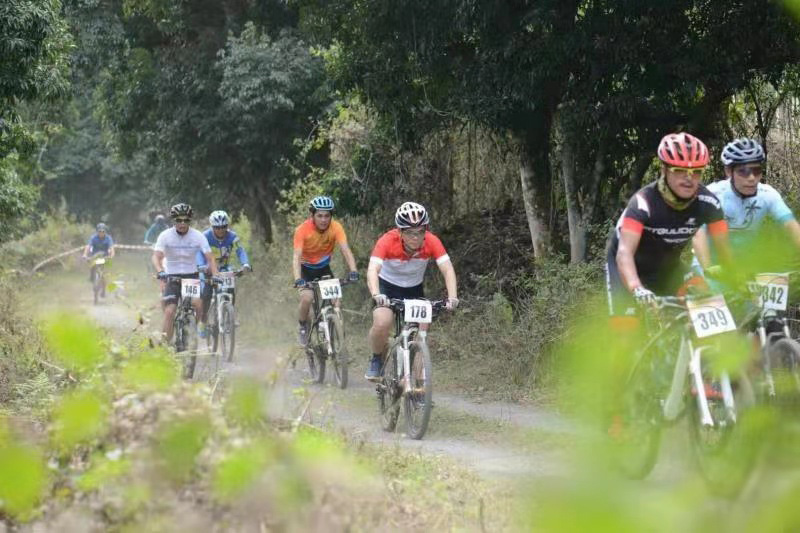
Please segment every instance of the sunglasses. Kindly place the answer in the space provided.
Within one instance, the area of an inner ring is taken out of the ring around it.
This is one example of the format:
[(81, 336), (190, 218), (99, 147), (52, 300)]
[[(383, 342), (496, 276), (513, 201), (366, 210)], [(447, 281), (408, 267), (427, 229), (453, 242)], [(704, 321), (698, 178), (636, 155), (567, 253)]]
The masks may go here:
[(402, 231), (402, 235), (416, 238), (423, 237), (426, 232), (425, 228), (420, 230), (404, 230)]
[(175, 223), (182, 223), (187, 224), (191, 222), (191, 219), (189, 218), (176, 218), (174, 219)]
[(689, 176), (693, 178), (701, 176), (705, 168), (705, 167), (694, 168), (672, 167), (667, 167), (668, 171), (679, 175), (684, 174)]
[(761, 166), (747, 167), (743, 166), (739, 166), (734, 169), (735, 174), (741, 177), (747, 177), (752, 174), (756, 177), (761, 177), (763, 174), (763, 169)]
[(226, 225), (222, 225), (224, 226), (213, 226), (213, 229), (216, 230), (225, 230), (229, 227)]

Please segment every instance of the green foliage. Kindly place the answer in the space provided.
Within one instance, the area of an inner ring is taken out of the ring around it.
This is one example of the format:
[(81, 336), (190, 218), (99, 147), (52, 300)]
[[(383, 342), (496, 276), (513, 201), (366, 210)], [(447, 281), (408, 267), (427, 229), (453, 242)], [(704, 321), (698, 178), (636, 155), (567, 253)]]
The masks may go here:
[(105, 485), (116, 480), (130, 471), (132, 464), (130, 460), (126, 458), (111, 459), (101, 454), (95, 454), (92, 460), (92, 466), (76, 480), (76, 484), (79, 489), (87, 492), (100, 489)]
[(173, 420), (162, 428), (156, 448), (156, 455), (161, 462), (165, 473), (169, 479), (175, 482), (185, 482), (191, 473), (198, 455), (203, 448), (211, 430), (208, 419), (202, 416), (197, 416), (189, 418)]
[(166, 350), (162, 349), (137, 354), (123, 365), (121, 372), (121, 381), (124, 385), (137, 391), (145, 392), (152, 391), (163, 391), (172, 387), (179, 380), (179, 368), (174, 359)]
[(52, 424), (52, 441), (55, 448), (65, 453), (71, 451), (76, 445), (87, 443), (103, 435), (107, 427), (108, 407), (103, 399), (96, 393), (90, 390), (77, 390), (63, 396), (54, 408)]
[(20, 239), (0, 245), (0, 250), (6, 259), (6, 264), (13, 268), (29, 271), (40, 261), (58, 253), (86, 244), (88, 238), (93, 232), (93, 227), (87, 224), (79, 224), (74, 217), (63, 211), (59, 210), (46, 217), (39, 227), (34, 229), (30, 224), (25, 228), (29, 232)]
[(0, 509), (11, 516), (23, 520), (30, 518), (32, 512), (43, 496), (47, 485), (48, 479), (43, 457), (37, 448), (17, 441), (12, 442), (8, 438), (0, 440), (0, 470), (3, 474), (0, 478)]
[(222, 503), (230, 503), (249, 489), (259, 478), (269, 463), (275, 460), (275, 453), (270, 443), (266, 441), (257, 441), (247, 446), (234, 450), (223, 458), (220, 462), (215, 465), (212, 480), (215, 497)]
[(238, 380), (233, 383), (231, 392), (225, 401), (225, 411), (229, 419), (243, 426), (254, 426), (258, 424), (263, 420), (263, 416), (265, 405), (265, 397), (263, 384), (255, 380)]
[(53, 316), (45, 325), (45, 336), (55, 359), (68, 370), (81, 373), (85, 373), (93, 371), (107, 360), (107, 354), (100, 341), (101, 337), (95, 326), (86, 319), (79, 316), (67, 314)]

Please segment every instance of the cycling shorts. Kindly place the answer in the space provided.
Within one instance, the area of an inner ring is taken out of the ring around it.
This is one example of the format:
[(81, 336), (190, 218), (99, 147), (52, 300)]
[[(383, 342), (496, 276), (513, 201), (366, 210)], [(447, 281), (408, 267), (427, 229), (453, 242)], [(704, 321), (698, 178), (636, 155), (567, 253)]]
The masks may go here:
[[(174, 280), (170, 280), (166, 282), (162, 291), (162, 301), (166, 304), (176, 303), (179, 299), (181, 294), (181, 285), (180, 281)], [(199, 273), (170, 275), (171, 277), (175, 277), (183, 279), (199, 279)]]
[(402, 287), (391, 283), (379, 277), (379, 289), (380, 293), (385, 295), (390, 299), (411, 299), (424, 298), (423, 284), (410, 287)]
[(333, 274), (329, 264), (321, 268), (310, 268), (305, 265), (301, 265), (301, 278), (307, 282), (316, 281), (326, 276), (333, 278)]

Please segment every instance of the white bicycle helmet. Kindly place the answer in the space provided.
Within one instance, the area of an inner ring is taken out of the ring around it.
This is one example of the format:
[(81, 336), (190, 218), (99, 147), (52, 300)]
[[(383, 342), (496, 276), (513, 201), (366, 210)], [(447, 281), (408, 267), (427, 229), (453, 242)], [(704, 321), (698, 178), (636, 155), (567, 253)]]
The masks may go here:
[(404, 202), (397, 210), (395, 216), (395, 223), (397, 228), (404, 229), (429, 225), (429, 217), (425, 208), (420, 204), (412, 202)]
[(728, 143), (724, 148), (720, 156), (722, 161), (725, 166), (759, 162), (765, 161), (765, 154), (761, 144), (754, 140), (749, 138), (740, 138)]
[(210, 226), (217, 227), (228, 226), (230, 222), (229, 216), (226, 212), (221, 210), (213, 211), (209, 217)]
[(334, 207), (334, 202), (330, 197), (326, 196), (318, 196), (313, 198), (310, 202), (310, 209), (312, 213), (318, 210), (327, 211), (333, 211)]

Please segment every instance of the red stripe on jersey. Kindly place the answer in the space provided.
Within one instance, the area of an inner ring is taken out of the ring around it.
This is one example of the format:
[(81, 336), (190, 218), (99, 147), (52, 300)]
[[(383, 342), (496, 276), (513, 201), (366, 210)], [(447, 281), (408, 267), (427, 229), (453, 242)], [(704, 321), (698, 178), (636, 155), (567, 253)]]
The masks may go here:
[(622, 229), (630, 231), (642, 235), (644, 227), (643, 223), (631, 218), (625, 217), (622, 222)]
[(728, 230), (728, 226), (726, 220), (719, 220), (719, 221), (708, 224), (709, 235), (718, 235), (727, 234)]

